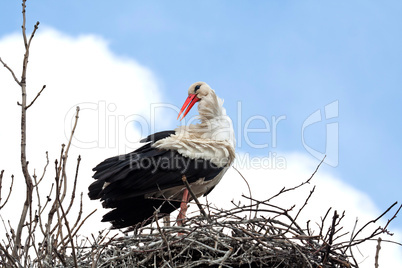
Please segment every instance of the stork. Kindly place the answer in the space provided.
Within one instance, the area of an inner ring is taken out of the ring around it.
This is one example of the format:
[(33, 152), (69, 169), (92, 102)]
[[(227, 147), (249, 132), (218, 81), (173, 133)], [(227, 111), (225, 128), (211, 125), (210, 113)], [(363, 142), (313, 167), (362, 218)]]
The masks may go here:
[(191, 85), (188, 90), (188, 97), (181, 109), (177, 119), (185, 117), (194, 105), (198, 102), (199, 123), (193, 125), (181, 126), (172, 131), (164, 131), (155, 133), (139, 141), (146, 144), (130, 153), (109, 158), (100, 163), (93, 169), (95, 181), (89, 187), (89, 199), (100, 199), (104, 207), (113, 209), (103, 216), (102, 222), (111, 222), (113, 228), (122, 228), (140, 224), (148, 224), (153, 220), (153, 216), (164, 217), (180, 207), (182, 207), (178, 217), (178, 225), (184, 217), (187, 204), (192, 198), (182, 180), (182, 176), (185, 175), (193, 193), (198, 197), (209, 194), (219, 182), (235, 158), (235, 141), (232, 123), (223, 106), (223, 102), (205, 82), (198, 82)]

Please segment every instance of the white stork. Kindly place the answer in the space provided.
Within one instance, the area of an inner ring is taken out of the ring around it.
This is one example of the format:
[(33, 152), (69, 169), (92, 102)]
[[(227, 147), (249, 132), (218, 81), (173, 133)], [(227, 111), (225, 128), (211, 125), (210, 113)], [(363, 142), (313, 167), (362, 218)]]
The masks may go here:
[[(198, 82), (191, 85), (188, 91), (188, 97), (180, 111), (178, 118), (184, 112), (182, 119), (186, 116), (195, 103), (198, 102), (199, 120), (198, 124), (179, 127), (173, 131), (164, 131), (153, 134), (142, 140), (145, 145), (130, 153), (106, 159), (94, 168), (95, 173), (93, 177), (96, 181), (89, 186), (89, 198), (94, 199), (101, 199), (103, 207), (114, 209), (103, 216), (102, 222), (111, 222), (113, 228), (122, 228), (132, 226), (140, 223), (144, 225), (150, 223), (158, 208), (159, 213), (158, 217), (166, 216), (185, 203), (185, 209), (191, 198), (186, 187), (183, 183), (181, 176), (185, 175), (191, 186), (191, 189), (197, 197), (209, 194), (221, 179), (235, 158), (235, 141), (232, 123), (223, 106), (223, 102), (205, 82)], [(178, 220), (183, 219), (183, 213), (179, 213)]]

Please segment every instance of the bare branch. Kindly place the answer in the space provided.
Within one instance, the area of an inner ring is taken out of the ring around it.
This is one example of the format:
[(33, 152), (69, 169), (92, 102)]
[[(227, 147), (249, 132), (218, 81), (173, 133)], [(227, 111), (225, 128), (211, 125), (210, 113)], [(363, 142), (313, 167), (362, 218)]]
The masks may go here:
[[(73, 235), (72, 233), (72, 237), (76, 237), (78, 234), (78, 232), (88, 218), (92, 216), (97, 210), (97, 209), (94, 210), (85, 217), (80, 223), (76, 229), (76, 226), (75, 226), (71, 229), (74, 230)], [(61, 241), (59, 245), (62, 243), (66, 244), (70, 242), (69, 240), (65, 241), (66, 240), (62, 241)], [(66, 239), (69, 237), (65, 238)], [(78, 223), (77, 221), (76, 223)]]
[[(64, 218), (65, 225), (67, 229), (68, 233), (69, 240), (71, 244), (74, 264), (75, 267), (78, 268), (76, 253), (73, 238), (72, 240), (72, 235), (66, 215), (63, 208), (62, 204), (60, 200), (59, 191), (56, 191), (56, 197), (59, 204), (59, 208), (61, 209), (63, 220)], [(56, 189), (58, 189), (59, 178), (57, 176), (56, 179)]]
[(333, 236), (335, 232), (335, 226), (336, 221), (339, 216), (337, 213), (336, 209), (334, 212), (333, 220), (332, 221), (332, 225), (330, 231), (328, 242), (326, 247), (326, 251), (324, 257), (324, 261), (323, 259), (324, 266), (327, 263), (328, 259), (330, 253), (333, 240)]
[(34, 29), (31, 34), (28, 44), (28, 48), (29, 48), (32, 40), (36, 32), (36, 30), (37, 30), (40, 23), (38, 20), (34, 26)]
[[(385, 211), (379, 216), (375, 219), (368, 222), (356, 232), (356, 233), (352, 238), (352, 240), (355, 240), (359, 233), (366, 228), (369, 224), (374, 223), (381, 218), (393, 208), (398, 202), (396, 202), (393, 204)], [(396, 214), (399, 213), (400, 208), (401, 210), (401, 205), (394, 215), (391, 219), (387, 224), (386, 226), (388, 226), (389, 222), (396, 217)]]
[(202, 206), (198, 200), (198, 199), (192, 190), (190, 184), (189, 184), (185, 175), (183, 175), (182, 178), (182, 180), (189, 192), (192, 197), (196, 203), (202, 214), (207, 221), (210, 221), (208, 216)]
[(1, 199), (2, 191), (2, 182), (4, 171), (3, 169), (0, 173), (0, 203), (1, 201), (2, 197)]
[(26, 197), (17, 229), (15, 241), (15, 246), (13, 250), (13, 256), (15, 259), (18, 255), (18, 249), (21, 248), (21, 239), (22, 231), (24, 224), (28, 211), (31, 207), (32, 201), (33, 183), (32, 179), (28, 170), (28, 164), (26, 154), (26, 94), (26, 74), (28, 62), (29, 54), (29, 46), (35, 32), (39, 23), (37, 23), (35, 28), (32, 34), (28, 45), (26, 35), (26, 30), (25, 26), (26, 22), (26, 18), (25, 14), (26, 8), (26, 0), (23, 0), (22, 5), (23, 23), (22, 28), (22, 32), (24, 40), (25, 47), (25, 51), (23, 63), (23, 67), (20, 84), (21, 88), (22, 97), (21, 108), (21, 166), (25, 180), (26, 186)]
[(273, 196), (269, 199), (267, 200), (269, 201), (275, 198), (283, 193), (290, 191), (295, 190), (305, 185), (305, 184), (309, 184), (311, 180), (314, 176), (325, 159), (326, 157), (325, 155), (324, 157), (318, 165), (315, 170), (310, 177), (310, 178), (298, 185), (290, 188), (285, 188), (285, 187), (280, 190), (277, 194)]
[[(66, 191), (67, 187), (66, 188), (67, 182), (66, 168), (68, 157), (69, 149), (71, 145), (72, 139), (76, 129), (79, 117), (79, 114), (80, 108), (78, 105), (76, 108), (76, 113), (74, 125), (72, 129), (69, 141), (65, 150), (64, 155), (61, 156), (61, 160), (60, 165), (62, 177), (61, 184), (64, 184), (65, 187), (64, 188), (63, 193), (60, 199), (61, 201), (62, 202), (63, 202), (66, 195)], [(60, 185), (60, 189), (62, 186), (63, 185)]]
[[(75, 199), (76, 187), (78, 177), (78, 173), (81, 160), (81, 156), (79, 155), (77, 159), (77, 163), (75, 176), (73, 189), (72, 192), (69, 206), (66, 212), (66, 214), (68, 214), (70, 210), (73, 205)], [(81, 209), (80, 211), (82, 211)]]
[(315, 190), (315, 185), (312, 190), (310, 192), (303, 205), (299, 210), (294, 219), (292, 222), (292, 223), (289, 228), (292, 226), (293, 222), (297, 222), (296, 221), (301, 212), (307, 204), (308, 202)]
[[(245, 182), (248, 188), (250, 200), (250, 208), (252, 205), (252, 195), (250, 186), (248, 182), (242, 174), (236, 167), (232, 166), (235, 169)], [(251, 219), (251, 212), (250, 210), (250, 216), (249, 216)], [(257, 215), (254, 216), (257, 217)]]
[[(7, 197), (5, 201), (1, 206), (0, 204), (0, 210), (6, 205), (11, 195), (14, 181), (14, 175), (11, 175), (11, 183)], [(2, 170), (0, 177), (0, 202), (1, 200), (1, 187), (2, 181), (1, 181), (3, 176), (3, 172)]]
[(15, 74), (11, 68), (1, 59), (1, 58), (0, 56), (0, 61), (6, 69), (10, 70), (9, 71), (13, 77), (16, 83), (21, 86), (21, 84), (19, 80), (17, 78)]
[(46, 87), (46, 85), (43, 85), (42, 89), (40, 90), (36, 96), (32, 101), (26, 108), (27, 109), (31, 107), (36, 100), (40, 95), (42, 92)]
[(159, 232), (162, 238), (165, 243), (165, 245), (167, 248), (169, 255), (170, 264), (173, 265), (172, 256), (171, 251), (169, 246), (169, 242), (168, 242), (164, 233), (161, 229), (159, 225), (159, 223), (158, 216), (157, 216), (159, 212), (157, 209), (154, 214), (156, 219), (155, 221)]
[(76, 128), (78, 122), (79, 116), (80, 107), (78, 106), (77, 105), (76, 110), (75, 121), (72, 129), (69, 141), (67, 145), (67, 147), (65, 153), (66, 157), (68, 155), (69, 149), (71, 145), (72, 139), (74, 135)]
[(47, 167), (48, 167), (49, 161), (48, 153), (46, 150), (46, 165), (44, 167), (42, 175), (38, 182), (35, 181), (35, 183), (34, 187), (38, 187), (38, 185), (43, 179), (45, 175)]
[(379, 267), (379, 261), (378, 263), (380, 248), (381, 250), (381, 244), (380, 246), (382, 239), (381, 241), (381, 237), (379, 237), (377, 241), (378, 241), (378, 243), (376, 247), (375, 263), (374, 267), (377, 268)]

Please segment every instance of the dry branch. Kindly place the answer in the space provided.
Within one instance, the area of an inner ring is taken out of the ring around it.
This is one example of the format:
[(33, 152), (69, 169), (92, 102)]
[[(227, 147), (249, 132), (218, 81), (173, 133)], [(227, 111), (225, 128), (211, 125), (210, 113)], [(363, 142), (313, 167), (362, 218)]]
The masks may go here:
[(42, 92), (46, 87), (46, 85), (44, 85), (41, 90), (40, 90), (36, 96), (32, 101), (26, 108), (27, 109), (31, 107), (34, 103), (38, 97), (39, 97)]
[(23, 22), (22, 27), (22, 34), (24, 39), (25, 49), (21, 79), (18, 84), (20, 85), (21, 89), (21, 156), (21, 166), (23, 174), (25, 179), (26, 189), (26, 197), (17, 229), (15, 237), (15, 246), (13, 250), (12, 255), (14, 258), (18, 258), (18, 251), (21, 247), (21, 240), (22, 232), (27, 215), (28, 211), (31, 207), (32, 203), (33, 181), (28, 170), (28, 165), (26, 153), (26, 146), (27, 128), (26, 130), (27, 107), (26, 100), (27, 102), (26, 80), (26, 76), (29, 54), (29, 50), (32, 39), (37, 28), (38, 28), (39, 22), (35, 25), (35, 29), (32, 33), (28, 44), (26, 38), (26, 26), (25, 28), (26, 18), (25, 14), (26, 6), (26, 0), (23, 0), (22, 5)]
[(209, 218), (207, 214), (203, 208), (198, 200), (198, 199), (192, 190), (190, 184), (189, 184), (185, 175), (183, 175), (182, 178), (182, 180), (186, 187), (193, 199), (196, 203), (202, 214), (205, 218), (208, 222), (209, 220)]
[[(7, 226), (2, 218), (7, 240), (0, 241), (0, 267), (54, 267), (58, 265), (78, 267), (75, 245), (78, 236), (78, 232), (83, 224), (94, 211), (82, 220), (81, 217), (83, 212), (82, 203), (82, 194), (81, 192), (80, 208), (74, 224), (71, 229), (67, 216), (75, 202), (79, 165), (82, 157), (78, 157), (74, 183), (71, 193), (71, 199), (65, 212), (63, 203), (64, 199), (67, 194), (67, 171), (66, 173), (68, 155), (71, 143), (78, 121), (79, 107), (77, 107), (75, 122), (67, 147), (63, 145), (59, 161), (56, 160), (55, 176), (56, 180), (56, 187), (52, 185), (43, 205), (43, 195), (39, 188), (41, 183), (45, 178), (47, 167), (49, 163), (48, 151), (46, 154), (46, 164), (43, 169), (42, 176), (38, 179), (35, 168), (32, 178), (29, 172), (26, 152), (27, 128), (27, 109), (33, 105), (47, 86), (43, 86), (28, 106), (27, 103), (27, 88), (26, 79), (30, 45), (39, 25), (39, 21), (34, 25), (34, 29), (28, 39), (26, 32), (26, 0), (22, 0), (22, 13), (23, 17), (22, 32), (25, 50), (22, 69), (21, 80), (17, 79), (12, 69), (0, 59), (4, 67), (9, 70), (14, 79), (21, 88), (21, 102), (16, 102), (21, 108), (21, 168), (25, 179), (26, 191), (25, 200), (18, 224), (15, 229), (9, 221)], [(4, 203), (0, 203), (0, 209), (6, 205), (12, 191), (14, 176), (12, 176), (10, 190)], [(1, 190), (4, 172), (0, 172), (0, 202), (1, 200)], [(36, 200), (33, 200), (33, 189), (36, 190)], [(33, 204), (38, 208), (33, 212)], [(48, 211), (46, 221), (44, 212)], [(53, 222), (55, 214), (57, 219)], [(68, 242), (72, 247), (67, 247)], [(47, 208), (52, 203), (51, 207)]]
[(3, 176), (4, 170), (2, 170), (0, 174), (0, 210), (7, 204), (12, 192), (14, 181), (14, 175), (11, 176), (11, 182), (8, 194), (7, 195), (6, 200), (2, 203), (1, 204), (2, 196), (2, 190)]

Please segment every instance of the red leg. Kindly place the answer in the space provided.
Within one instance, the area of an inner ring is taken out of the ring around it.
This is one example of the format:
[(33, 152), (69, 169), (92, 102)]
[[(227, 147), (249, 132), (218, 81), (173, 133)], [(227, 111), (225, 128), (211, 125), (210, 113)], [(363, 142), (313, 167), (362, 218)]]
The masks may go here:
[(189, 189), (185, 189), (183, 192), (182, 201), (180, 207), (179, 216), (178, 214), (177, 219), (176, 221), (179, 227), (183, 225), (186, 214), (187, 208), (188, 208), (188, 204), (190, 197), (188, 190)]

